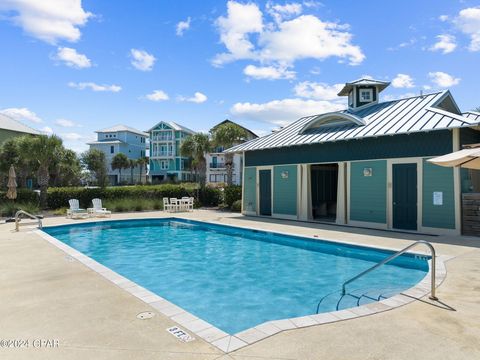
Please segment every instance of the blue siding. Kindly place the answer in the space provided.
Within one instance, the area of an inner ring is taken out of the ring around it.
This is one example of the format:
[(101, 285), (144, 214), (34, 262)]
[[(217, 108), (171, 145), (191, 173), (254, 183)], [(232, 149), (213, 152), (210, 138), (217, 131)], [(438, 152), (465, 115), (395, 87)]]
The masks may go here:
[[(273, 213), (285, 215), (297, 215), (297, 165), (290, 165), (288, 166), (274, 166), (273, 208)], [(282, 172), (284, 176), (282, 178)]]
[[(423, 162), (423, 218), (422, 222), (423, 226), (428, 227), (451, 229), (455, 228), (454, 186), (454, 181), (453, 168), (442, 167), (430, 163), (425, 160)], [(433, 205), (433, 192), (442, 192), (443, 196), (443, 205)]]
[[(372, 161), (352, 162), (350, 169), (350, 219), (356, 221), (372, 222), (386, 224), (387, 220), (387, 209), (386, 205), (387, 191), (387, 163), (384, 159), (377, 161)], [(364, 176), (364, 168), (372, 168), (372, 176)]]

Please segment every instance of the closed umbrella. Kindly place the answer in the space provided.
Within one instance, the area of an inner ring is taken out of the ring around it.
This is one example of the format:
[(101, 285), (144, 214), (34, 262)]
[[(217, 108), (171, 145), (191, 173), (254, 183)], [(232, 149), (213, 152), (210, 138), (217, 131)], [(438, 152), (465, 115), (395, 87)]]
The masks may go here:
[(17, 186), (15, 170), (12, 164), (9, 170), (7, 188), (8, 186), (8, 192), (7, 190), (6, 196), (7, 198), (13, 200), (17, 198), (17, 192), (16, 190)]

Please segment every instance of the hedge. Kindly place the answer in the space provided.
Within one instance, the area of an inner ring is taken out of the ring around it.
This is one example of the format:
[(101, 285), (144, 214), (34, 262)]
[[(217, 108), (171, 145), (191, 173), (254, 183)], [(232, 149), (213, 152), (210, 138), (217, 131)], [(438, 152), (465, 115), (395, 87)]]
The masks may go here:
[[(35, 192), (31, 190), (25, 189), (17, 189), (17, 197), (15, 201), (21, 203), (29, 203), (37, 205), (39, 204), (39, 198), (38, 193)], [(0, 191), (0, 202), (4, 203), (2, 202), (9, 200), (6, 196), (6, 192), (4, 191)]]
[(224, 189), (224, 203), (230, 208), (231, 208), (234, 202), (242, 199), (242, 187), (238, 185), (229, 185), (231, 186), (226, 186)]
[(184, 196), (192, 196), (198, 199), (201, 205), (206, 206), (216, 206), (220, 203), (221, 195), (220, 190), (207, 187), (203, 190), (198, 192), (197, 197), (197, 189), (190, 185), (161, 184), (163, 185), (131, 186), (124, 186), (100, 188), (67, 187), (63, 188), (49, 188), (47, 204), (49, 209), (56, 209), (64, 207), (68, 207), (68, 199), (78, 199), (81, 207), (86, 208), (91, 206), (91, 200), (94, 198), (99, 198), (103, 200), (132, 199), (161, 199), (164, 197), (172, 198), (170, 197), (180, 198)]

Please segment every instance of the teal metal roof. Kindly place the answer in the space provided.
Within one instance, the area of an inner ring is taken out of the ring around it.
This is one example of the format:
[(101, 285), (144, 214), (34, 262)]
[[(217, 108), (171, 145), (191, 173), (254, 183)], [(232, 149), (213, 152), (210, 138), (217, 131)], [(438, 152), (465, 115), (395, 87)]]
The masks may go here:
[(340, 122), (336, 125), (326, 126), (309, 126), (324, 117), (334, 118), (334, 113), (315, 115), (301, 118), (278, 131), (265, 136), (236, 146), (225, 151), (230, 152), (239, 152), (326, 142), (411, 133), (473, 126), (479, 124), (480, 118), (473, 119), (442, 109), (441, 104), (446, 100), (453, 101), (449, 90), (440, 92), (380, 103), (369, 106), (356, 111), (352, 110), (345, 110), (337, 113), (339, 119), (344, 118), (348, 114), (364, 120), (365, 125), (354, 122)]

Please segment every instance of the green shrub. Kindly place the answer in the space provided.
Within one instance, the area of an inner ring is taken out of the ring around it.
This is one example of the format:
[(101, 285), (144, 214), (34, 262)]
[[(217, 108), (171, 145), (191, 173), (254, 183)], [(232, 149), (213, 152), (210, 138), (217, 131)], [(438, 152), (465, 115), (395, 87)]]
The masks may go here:
[(116, 200), (107, 200), (103, 202), (103, 206), (110, 210), (114, 212), (144, 211), (145, 210), (163, 210), (163, 203), (157, 200), (151, 199), (118, 199)]
[[(28, 189), (17, 189), (17, 197), (15, 201), (19, 202), (20, 203), (25, 203), (38, 204), (39, 202), (39, 198), (38, 193)], [(6, 192), (4, 191), (0, 191), (0, 203), (2, 203), (5, 201), (9, 201), (11, 200), (6, 198)]]
[(237, 200), (235, 201), (234, 201), (231, 207), (231, 210), (235, 212), (240, 212), (241, 210), (242, 204), (242, 200)]
[(209, 187), (207, 186), (199, 191), (199, 197), (198, 201), (202, 206), (206, 206), (210, 207), (217, 206), (220, 204), (222, 196), (221, 190), (217, 188)]
[(13, 217), (18, 210), (23, 210), (27, 212), (32, 214), (36, 214), (39, 213), (39, 208), (38, 204), (34, 203), (24, 203), (8, 200), (10, 201), (2, 201), (0, 207), (0, 215), (4, 217)]
[(226, 186), (224, 189), (224, 203), (230, 208), (231, 208), (234, 202), (238, 200), (241, 200), (242, 196), (242, 187), (238, 185), (229, 185), (231, 186)]

